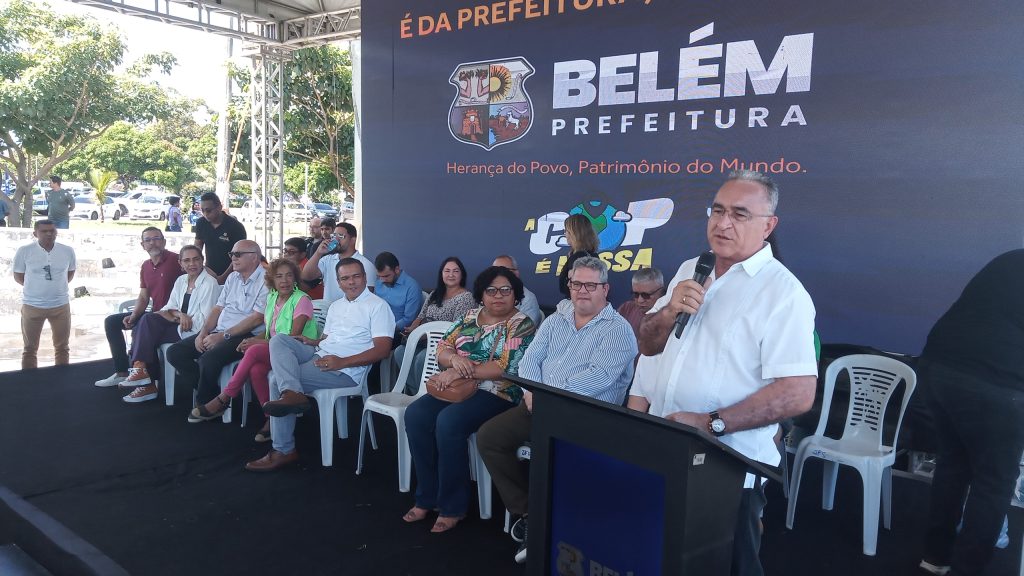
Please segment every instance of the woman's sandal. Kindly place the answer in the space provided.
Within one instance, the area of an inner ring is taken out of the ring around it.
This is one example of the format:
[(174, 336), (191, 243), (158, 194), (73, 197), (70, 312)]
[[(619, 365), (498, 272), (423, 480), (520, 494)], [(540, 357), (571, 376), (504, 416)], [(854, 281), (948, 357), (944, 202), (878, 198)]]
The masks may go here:
[(188, 421), (193, 423), (211, 420), (222, 416), (226, 410), (230, 408), (230, 399), (228, 402), (224, 402), (218, 395), (214, 398), (219, 402), (221, 406), (220, 410), (213, 412), (208, 411), (204, 405), (198, 407), (193, 409), (188, 417)]
[(454, 528), (464, 516), (454, 517), (438, 516), (431, 530), (431, 533), (441, 533), (446, 532)]
[(430, 511), (426, 509), (415, 506), (409, 510), (402, 518), (405, 522), (410, 523), (418, 522), (426, 519)]

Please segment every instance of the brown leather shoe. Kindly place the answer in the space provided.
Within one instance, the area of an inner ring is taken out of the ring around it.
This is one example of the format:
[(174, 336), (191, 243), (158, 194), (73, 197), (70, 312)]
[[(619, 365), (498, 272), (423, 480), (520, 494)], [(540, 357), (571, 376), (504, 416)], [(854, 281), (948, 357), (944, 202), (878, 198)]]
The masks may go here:
[(301, 393), (290, 390), (283, 391), (279, 400), (269, 401), (263, 404), (263, 410), (266, 415), (278, 417), (306, 412), (311, 408), (311, 402), (309, 398)]
[(296, 450), (288, 454), (284, 454), (276, 450), (272, 449), (263, 458), (249, 462), (245, 466), (246, 470), (252, 471), (263, 472), (274, 471), (278, 469), (294, 463), (298, 461), (298, 455)]

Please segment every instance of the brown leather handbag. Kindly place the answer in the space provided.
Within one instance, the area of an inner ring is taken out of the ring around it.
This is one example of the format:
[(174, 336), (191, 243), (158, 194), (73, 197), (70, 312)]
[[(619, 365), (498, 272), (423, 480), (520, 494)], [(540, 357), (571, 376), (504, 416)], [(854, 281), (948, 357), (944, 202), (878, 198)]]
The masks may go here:
[(440, 372), (431, 377), (426, 384), (428, 394), (440, 400), (452, 403), (456, 403), (464, 401), (474, 395), (478, 389), (480, 380), (473, 378), (459, 378), (451, 382), (448, 386), (443, 389), (438, 388)]
[[(430, 377), (426, 384), (426, 389), (428, 394), (440, 400), (452, 403), (456, 403), (464, 401), (471, 397), (476, 393), (481, 382), (480, 379), (463, 377), (455, 379), (446, 387), (442, 389), (439, 387), (441, 372)], [(496, 336), (488, 357), (489, 362), (494, 353), (501, 335)], [(505, 330), (506, 337), (509, 329), (506, 321)]]

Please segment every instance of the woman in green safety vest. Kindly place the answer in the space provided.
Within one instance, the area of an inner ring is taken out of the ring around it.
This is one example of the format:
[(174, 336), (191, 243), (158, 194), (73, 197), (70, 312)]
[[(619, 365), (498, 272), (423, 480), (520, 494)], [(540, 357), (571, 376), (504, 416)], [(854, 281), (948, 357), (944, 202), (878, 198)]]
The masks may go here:
[[(310, 297), (296, 287), (300, 272), (296, 264), (289, 260), (279, 258), (270, 263), (265, 274), (265, 282), (269, 289), (264, 319), (265, 329), (262, 336), (253, 336), (242, 340), (237, 349), (245, 354), (228, 383), (219, 395), (204, 406), (208, 413), (219, 411), (241, 392), (246, 381), (250, 381), (260, 405), (269, 401), (269, 389), (268, 374), (271, 369), (269, 347), (269, 339), (276, 334), (302, 335), (312, 339), (319, 338), (318, 324), (313, 320), (314, 310)], [(255, 437), (256, 442), (268, 442), (270, 438), (269, 418)]]

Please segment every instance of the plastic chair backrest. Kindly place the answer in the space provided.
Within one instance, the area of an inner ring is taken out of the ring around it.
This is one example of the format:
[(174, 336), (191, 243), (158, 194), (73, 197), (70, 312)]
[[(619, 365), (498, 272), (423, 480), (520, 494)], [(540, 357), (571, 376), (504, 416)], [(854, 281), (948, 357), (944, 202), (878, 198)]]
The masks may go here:
[(833, 361), (826, 369), (825, 386), (821, 415), (815, 435), (824, 436), (836, 381), (841, 371), (845, 370), (849, 373), (851, 397), (841, 441), (858, 444), (870, 449), (887, 450), (892, 448), (883, 444), (883, 426), (889, 401), (898, 384), (904, 380), (905, 387), (892, 444), (896, 445), (903, 416), (916, 385), (916, 375), (912, 368), (897, 360), (883, 356), (866, 354), (843, 356)]
[(314, 321), (316, 322), (318, 329), (318, 333), (322, 337), (326, 321), (326, 317), (329, 306), (326, 300), (320, 299), (312, 301), (314, 312)]
[(423, 375), (421, 375), (416, 397), (422, 395), (425, 391), (423, 384), (434, 374), (440, 371), (437, 363), (436, 354), (437, 344), (448, 329), (452, 326), (452, 322), (436, 321), (422, 324), (412, 331), (406, 341), (405, 351), (398, 377), (392, 392), (401, 392), (412, 368), (419, 341), (427, 337), (427, 352)]

